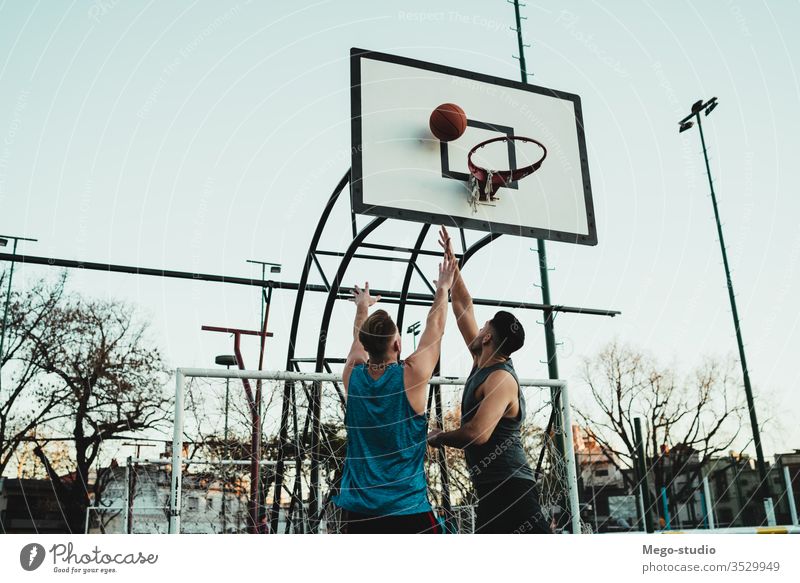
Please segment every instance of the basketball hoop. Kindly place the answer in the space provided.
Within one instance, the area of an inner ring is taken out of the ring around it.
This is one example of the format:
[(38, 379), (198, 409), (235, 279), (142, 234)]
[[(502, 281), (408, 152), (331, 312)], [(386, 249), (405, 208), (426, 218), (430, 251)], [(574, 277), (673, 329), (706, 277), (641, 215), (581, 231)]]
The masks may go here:
[[(534, 139), (520, 136), (502, 136), (484, 141), (473, 147), (468, 154), (468, 168), (471, 174), (469, 200), (474, 212), (477, 212), (477, 204), (489, 204), (499, 199), (494, 195), (500, 187), (505, 186), (512, 182), (525, 178), (540, 168), (547, 155), (547, 149), (542, 143)], [(535, 144), (542, 148), (543, 152), (541, 158), (533, 164), (518, 169), (497, 171), (478, 166), (472, 160), (473, 155), (480, 149), (492, 143), (501, 142), (517, 141)]]

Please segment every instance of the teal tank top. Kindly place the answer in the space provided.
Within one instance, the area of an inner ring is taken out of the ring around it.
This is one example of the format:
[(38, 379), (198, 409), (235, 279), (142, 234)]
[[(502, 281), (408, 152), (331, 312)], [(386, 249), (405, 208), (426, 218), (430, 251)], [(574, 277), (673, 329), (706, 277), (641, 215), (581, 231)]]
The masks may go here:
[(371, 515), (400, 515), (421, 513), (430, 511), (424, 467), (427, 431), (427, 417), (416, 413), (411, 406), (405, 392), (402, 364), (392, 364), (387, 367), (382, 376), (375, 380), (369, 374), (365, 364), (354, 367), (348, 384), (345, 422), (347, 433), (347, 450), (339, 493), (332, 499), (339, 507), (355, 512)]

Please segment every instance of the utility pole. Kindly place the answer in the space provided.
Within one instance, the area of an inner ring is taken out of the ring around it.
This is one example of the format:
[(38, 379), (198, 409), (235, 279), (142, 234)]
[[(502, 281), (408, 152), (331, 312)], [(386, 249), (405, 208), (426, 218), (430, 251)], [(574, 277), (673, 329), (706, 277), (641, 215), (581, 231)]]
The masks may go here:
[[(13, 275), (14, 271), (15, 262), (12, 258), (8, 279), (6, 298), (3, 314), (2, 328), (0, 331), (0, 391), (2, 388), (2, 369), (4, 354), (4, 342), (6, 333), (8, 313), (10, 302)], [(0, 247), (7, 247), (9, 240), (14, 240), (13, 247), (12, 256), (16, 256), (17, 247), (19, 241), (37, 242), (37, 239), (5, 235), (0, 235)]]
[[(544, 325), (548, 371), (550, 380), (559, 378), (558, 363), (556, 349), (556, 342), (554, 328), (554, 310), (545, 308), (544, 313)], [(549, 279), (549, 272), (545, 241), (537, 238), (537, 245), (538, 263), (542, 294), (542, 303), (546, 306), (551, 306)], [(523, 43), (521, 23), (526, 18), (520, 15), (520, 5), (519, 0), (507, 0), (515, 6), (516, 28), (511, 28), (517, 32), (521, 81), (525, 84), (529, 81), (524, 49), (530, 46)], [(571, 430), (569, 427), (563, 430)], [(557, 396), (556, 390), (553, 395)], [(555, 401), (554, 407), (558, 406)]]
[(641, 497), (642, 518), (646, 532), (651, 533), (654, 531), (651, 519), (651, 510), (652, 506), (648, 481), (648, 466), (645, 451), (640, 417), (634, 418), (634, 426), (636, 457), (636, 472), (638, 480)]
[[(555, 312), (550, 308), (543, 309), (545, 341), (547, 358), (548, 374), (550, 379), (559, 379), (557, 352), (557, 345), (554, 328), (554, 322)], [(549, 272), (545, 241), (541, 239), (537, 239), (536, 251), (538, 255), (538, 261), (542, 302), (546, 306), (551, 306), (549, 279)], [(528, 71), (525, 58), (525, 48), (530, 46), (523, 43), (522, 21), (527, 18), (520, 15), (520, 7), (525, 5), (520, 4), (519, 0), (506, 0), (514, 5), (515, 13), (516, 28), (511, 28), (516, 32), (518, 44), (520, 76), (523, 83), (528, 83)], [(562, 434), (556, 432), (556, 449), (560, 458), (565, 459), (564, 444)], [(560, 408), (560, 392), (554, 388), (551, 392), (553, 410), (557, 412)], [(571, 431), (572, 427), (564, 427), (562, 431)]]
[[(227, 463), (230, 459), (229, 428), (229, 384), (230, 378), (226, 377), (225, 381), (226, 385), (225, 396), (224, 429), (223, 442), (224, 440), (224, 453), (223, 458)], [(221, 508), (222, 514), (222, 533), (225, 534), (227, 529), (227, 491), (228, 467), (226, 463), (222, 486), (222, 504)], [(215, 364), (225, 366), (229, 371), (231, 366), (235, 366), (239, 363), (234, 355), (220, 355), (215, 358)]]
[[(257, 391), (253, 393), (249, 379), (241, 378), (244, 388), (252, 423), (251, 444), (250, 507), (249, 511), (251, 523), (249, 529), (251, 533), (257, 534), (259, 526), (260, 496), (260, 463), (262, 434), (261, 429), (262, 420), (259, 403), (261, 402), (261, 385), (257, 384)], [(241, 351), (241, 335), (248, 335), (266, 337), (271, 337), (272, 333), (267, 331), (265, 324), (261, 331), (257, 331), (211, 326), (202, 326), (201, 330), (233, 334), (234, 340), (234, 351), (236, 364), (240, 370), (246, 370)]]
[(413, 334), (413, 343), (414, 349), (416, 352), (417, 337), (420, 333), (421, 327), (421, 322), (417, 321), (407, 327), (406, 333)]
[(756, 454), (759, 477), (759, 485), (758, 490), (763, 502), (767, 522), (771, 524), (774, 511), (768, 473), (764, 456), (752, 389), (734, 291), (718, 207), (701, 120), (701, 112), (707, 116), (718, 106), (718, 99), (714, 97), (704, 103), (702, 99), (694, 103), (691, 108), (691, 113), (679, 122), (679, 133), (686, 131), (696, 124), (699, 131), (712, 203), (723, 262), (729, 299), (736, 337), (750, 422)]
[[(259, 324), (261, 328), (258, 367), (259, 371), (263, 370), (266, 337), (269, 314), (272, 296), (272, 287), (266, 289), (262, 288), (260, 296), (260, 317)], [(266, 277), (266, 268), (269, 267), (270, 273), (275, 274), (281, 273), (281, 264), (261, 261), (259, 260), (245, 260), (249, 263), (261, 266), (261, 280), (264, 281)], [(262, 379), (256, 380), (256, 401), (258, 418), (261, 419), (262, 415)], [(258, 508), (266, 507), (266, 490), (259, 489), (259, 493)], [(260, 527), (260, 509), (258, 515), (258, 524)], [(258, 480), (261, 481), (261, 475), (259, 471)], [(261, 433), (259, 430), (259, 439), (261, 439)]]

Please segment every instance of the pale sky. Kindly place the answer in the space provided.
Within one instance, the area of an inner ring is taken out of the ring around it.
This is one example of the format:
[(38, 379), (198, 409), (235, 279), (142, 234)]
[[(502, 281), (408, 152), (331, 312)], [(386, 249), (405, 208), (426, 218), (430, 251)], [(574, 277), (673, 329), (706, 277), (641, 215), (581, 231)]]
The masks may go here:
[[(283, 263), (282, 280), (298, 282), (305, 252), (325, 200), (349, 165), (349, 48), (356, 46), (518, 80), (512, 5), (505, 2), (373, 2), (123, 2), (100, 0), (93, 2), (0, 2), (0, 233), (39, 238), (19, 250), (29, 254), (240, 276), (258, 276), (246, 258)], [(800, 321), (793, 299), (800, 286), (799, 214), (800, 86), (792, 54), (800, 54), (794, 26), (800, 16), (799, 3), (528, 2), (523, 12), (530, 82), (579, 94), (582, 98), (599, 242), (596, 248), (549, 243), (553, 303), (622, 310), (617, 319), (562, 314), (556, 321), (561, 374), (573, 382), (573, 401), (584, 399), (579, 376), (580, 361), (616, 337), (687, 371), (705, 355), (735, 355), (736, 344), (697, 132), (677, 133), (677, 122), (697, 99), (718, 96), (720, 103), (705, 126), (760, 416), (777, 416), (763, 438), (768, 452), (798, 449)], [(227, 336), (199, 331), (202, 324), (257, 328), (259, 293), (255, 288), (97, 273), (72, 273), (70, 288), (90, 295), (126, 299), (153, 320), (152, 334), (172, 366), (213, 366), (214, 355), (232, 351)], [(534, 240), (504, 236), (476, 256), (464, 275), (474, 295), (540, 302)], [(294, 292), (275, 292), (266, 369), (283, 369)], [(522, 377), (547, 377), (539, 312), (520, 313), (530, 340), (515, 361)], [(399, 288), (401, 264), (379, 267), (356, 261), (345, 278), (348, 284), (369, 280), (375, 288)], [(298, 354), (313, 356), (323, 297), (307, 300)], [(443, 353), (444, 374), (464, 375), (467, 363), (451, 317)], [(350, 235), (346, 197), (337, 209), (325, 238), (328, 248), (341, 251)], [(346, 352), (352, 307), (343, 303), (336, 308), (329, 355)], [(412, 243), (419, 226), (392, 225), (374, 241)], [(57, 274), (52, 268), (22, 266), (17, 283)], [(255, 366), (257, 341), (245, 344), (248, 364)], [(423, 310), (410, 308), (406, 323), (425, 317)], [(477, 315), (482, 322), (493, 312), (483, 308)], [(433, 261), (421, 265), (433, 278)]]

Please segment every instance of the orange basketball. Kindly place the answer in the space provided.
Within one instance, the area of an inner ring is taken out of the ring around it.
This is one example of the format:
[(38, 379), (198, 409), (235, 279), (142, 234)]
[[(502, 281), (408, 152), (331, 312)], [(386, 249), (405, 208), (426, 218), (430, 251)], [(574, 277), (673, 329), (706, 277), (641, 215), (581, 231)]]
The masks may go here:
[(430, 117), (429, 123), (431, 131), (439, 140), (447, 142), (457, 139), (465, 132), (467, 125), (467, 118), (463, 109), (457, 105), (452, 103), (445, 103), (438, 106), (432, 113)]

